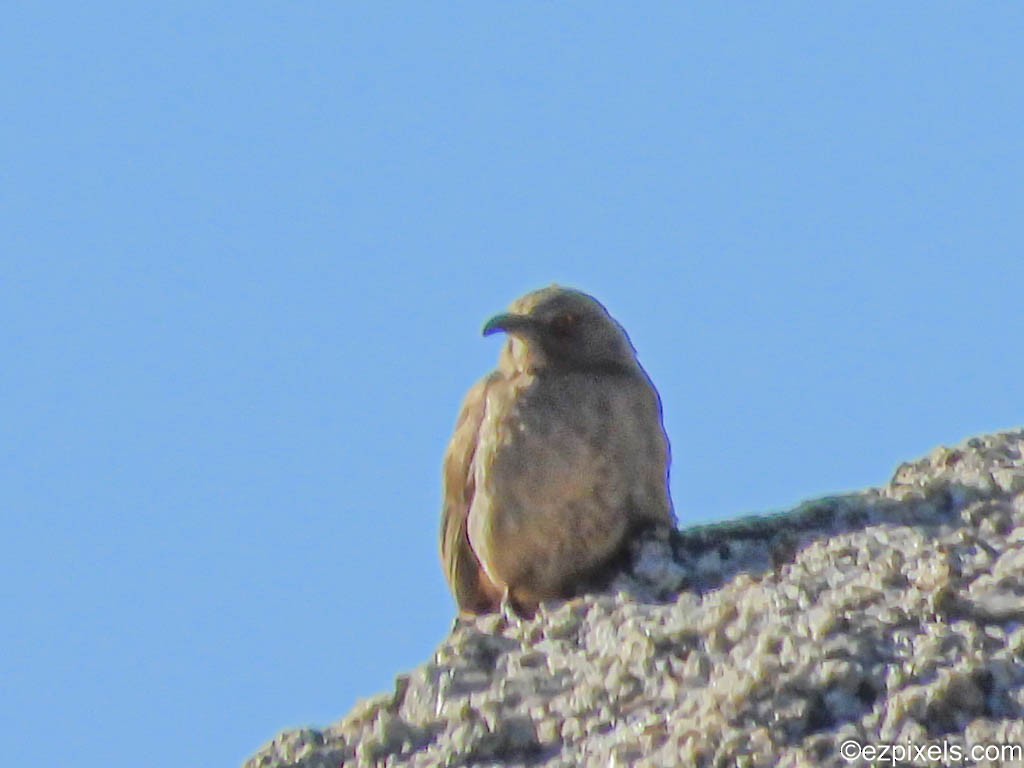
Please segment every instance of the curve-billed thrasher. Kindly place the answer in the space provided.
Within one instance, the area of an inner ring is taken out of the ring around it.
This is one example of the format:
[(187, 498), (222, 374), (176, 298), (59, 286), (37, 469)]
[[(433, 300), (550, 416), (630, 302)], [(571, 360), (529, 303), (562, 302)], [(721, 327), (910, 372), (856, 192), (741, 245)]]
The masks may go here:
[(509, 334), (496, 370), (477, 383), (467, 394), (445, 457), (441, 555), (446, 576), (461, 612), (473, 614), (496, 610), (506, 597), (518, 611), (530, 616), (541, 599), (570, 597), (622, 551), (631, 531), (646, 524), (673, 526), (674, 518), (668, 487), (669, 446), (662, 423), (660, 399), (624, 330), (595, 298), (579, 291), (553, 286), (524, 295), (483, 327), (484, 336), (501, 331)]

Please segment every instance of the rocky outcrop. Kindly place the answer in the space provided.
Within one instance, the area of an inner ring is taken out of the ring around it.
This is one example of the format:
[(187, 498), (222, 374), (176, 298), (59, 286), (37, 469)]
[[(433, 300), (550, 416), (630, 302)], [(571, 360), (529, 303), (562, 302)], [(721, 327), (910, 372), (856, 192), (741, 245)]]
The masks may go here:
[(348, 717), (324, 729), (284, 732), (246, 763), (246, 768), (337, 768), (342, 765), (435, 766), (510, 765), (576, 766), (583, 765), (866, 765), (872, 748), (914, 764), (1011, 764), (1024, 756), (1024, 430), (979, 437), (900, 467), (886, 487), (810, 502), (790, 512), (687, 530), (637, 541), (629, 568), (607, 591), (544, 607), (533, 621), (498, 614), (460, 623), (427, 663), (397, 678), (393, 692), (362, 702)]

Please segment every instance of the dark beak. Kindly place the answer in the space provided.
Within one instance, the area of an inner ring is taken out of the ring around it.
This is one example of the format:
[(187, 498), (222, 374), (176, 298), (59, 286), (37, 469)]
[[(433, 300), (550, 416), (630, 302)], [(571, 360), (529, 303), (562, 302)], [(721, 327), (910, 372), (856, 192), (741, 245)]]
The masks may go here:
[(482, 332), (483, 336), (488, 336), (498, 332), (504, 332), (512, 334), (520, 334), (532, 331), (536, 328), (536, 323), (532, 318), (526, 315), (508, 313), (504, 313), (492, 317), (484, 326)]

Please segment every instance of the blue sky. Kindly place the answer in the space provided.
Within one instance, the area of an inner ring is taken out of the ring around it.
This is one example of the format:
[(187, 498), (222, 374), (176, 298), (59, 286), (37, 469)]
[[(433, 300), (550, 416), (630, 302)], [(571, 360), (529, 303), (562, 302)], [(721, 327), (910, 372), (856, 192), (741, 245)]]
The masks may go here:
[(1022, 424), (1022, 290), (1024, 13), (1018, 4), (738, 4), (474, 3), (101, 3), (27, 3), (5, 9), (0, 66), (0, 378), (3, 654), (0, 717), (8, 729), (7, 762), (30, 765), (49, 753), (83, 768), (140, 760), (153, 767), (238, 764), (283, 727), (331, 722), (430, 655), (454, 616), (437, 558), (441, 458), (464, 391), (494, 364), (500, 341), (479, 338), (482, 322), (522, 292), (556, 281), (592, 291), (626, 327), (662, 395), (675, 458), (671, 486), (682, 525), (784, 508), (807, 498), (885, 482), (899, 462), (980, 432)]

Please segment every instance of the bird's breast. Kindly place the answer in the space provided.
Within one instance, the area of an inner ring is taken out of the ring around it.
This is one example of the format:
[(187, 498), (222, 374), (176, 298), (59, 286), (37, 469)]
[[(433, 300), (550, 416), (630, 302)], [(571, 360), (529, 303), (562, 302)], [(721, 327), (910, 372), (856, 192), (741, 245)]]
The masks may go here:
[(488, 473), (498, 484), (507, 481), (520, 485), (527, 478), (546, 496), (563, 487), (568, 491), (573, 485), (593, 485), (593, 471), (602, 465), (623, 461), (622, 448), (630, 442), (631, 419), (626, 406), (629, 400), (628, 384), (616, 386), (599, 378), (566, 377), (552, 380), (536, 379), (511, 388), (510, 397), (500, 398), (492, 405), (489, 401), (485, 421)]
[[(572, 376), (555, 378), (528, 377), (507, 381), (489, 391), (474, 463), (476, 490), (470, 517), (470, 536), (474, 549), (497, 578), (504, 580), (518, 568), (552, 557), (553, 550), (564, 558), (581, 559), (602, 554), (602, 541), (616, 542), (627, 524), (627, 510), (643, 463), (654, 460), (658, 440), (663, 440), (653, 394), (645, 391), (646, 384), (627, 377)], [(655, 408), (656, 435), (651, 431), (651, 405)]]

